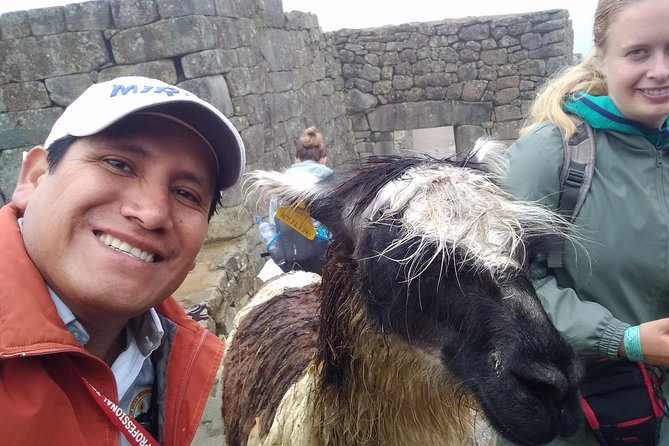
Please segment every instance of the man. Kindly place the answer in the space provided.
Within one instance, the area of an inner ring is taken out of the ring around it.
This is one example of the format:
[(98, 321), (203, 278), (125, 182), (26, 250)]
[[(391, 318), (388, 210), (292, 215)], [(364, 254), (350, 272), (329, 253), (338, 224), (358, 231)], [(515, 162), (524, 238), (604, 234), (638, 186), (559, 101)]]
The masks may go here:
[(219, 204), (220, 192), (239, 183), (245, 161), (243, 144), (237, 131), (217, 109), (186, 91), (147, 77), (125, 77), (93, 85), (66, 109), (54, 126), (44, 146), (35, 147), (26, 155), (11, 202), (0, 210), (0, 406), (0, 443), (10, 445), (187, 445), (192, 441), (222, 356), (223, 343), (188, 317), (171, 295), (192, 268), (206, 234), (208, 222)]

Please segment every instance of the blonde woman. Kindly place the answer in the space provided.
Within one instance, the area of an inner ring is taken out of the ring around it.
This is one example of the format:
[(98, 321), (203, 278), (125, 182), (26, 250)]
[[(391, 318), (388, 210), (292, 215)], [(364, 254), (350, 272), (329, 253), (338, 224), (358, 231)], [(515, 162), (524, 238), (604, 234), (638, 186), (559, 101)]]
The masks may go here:
[[(594, 50), (589, 57), (548, 83), (533, 104), (528, 125), (508, 151), (509, 171), (505, 182), (511, 192), (521, 199), (538, 200), (555, 209), (559, 198), (559, 176), (563, 161), (563, 141), (576, 131), (575, 119), (585, 120), (594, 130), (596, 161), (592, 185), (575, 222), (585, 240), (583, 248), (567, 246), (563, 257), (564, 267), (553, 269), (538, 261), (534, 273), (534, 284), (552, 321), (571, 342), (587, 366), (606, 357), (622, 365), (621, 359), (644, 362), (653, 366), (669, 367), (669, 200), (669, 130), (667, 126), (669, 105), (669, 0), (600, 0), (594, 22)], [(555, 440), (551, 445), (598, 445), (594, 432), (585, 426), (575, 438)], [(610, 401), (614, 412), (621, 414), (634, 403), (618, 399)], [(664, 421), (658, 444), (669, 445), (669, 422)], [(656, 444), (655, 431), (637, 442), (630, 436), (628, 444)]]

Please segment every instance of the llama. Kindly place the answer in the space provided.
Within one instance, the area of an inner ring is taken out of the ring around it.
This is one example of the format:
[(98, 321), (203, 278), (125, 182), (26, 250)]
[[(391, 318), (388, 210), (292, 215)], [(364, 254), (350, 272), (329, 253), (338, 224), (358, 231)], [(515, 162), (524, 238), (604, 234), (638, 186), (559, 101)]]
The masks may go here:
[(490, 141), (479, 145), (462, 161), (419, 158), (374, 157), (352, 169), (317, 183), (275, 172), (254, 171), (250, 175), (251, 193), (279, 194), (281, 201), (306, 205), (312, 216), (329, 227), (334, 237), (321, 277), (311, 273), (289, 273), (266, 283), (236, 318), (223, 363), (223, 414), (227, 445), (457, 445), (471, 441), (474, 420), (481, 412), (496, 432), (520, 444), (543, 444), (558, 436), (574, 435), (580, 423), (577, 389), (582, 370), (570, 345), (551, 324), (528, 278), (529, 262), (540, 245), (564, 238), (578, 242), (563, 219), (538, 204), (516, 201), (495, 183), (503, 168), (500, 148)]

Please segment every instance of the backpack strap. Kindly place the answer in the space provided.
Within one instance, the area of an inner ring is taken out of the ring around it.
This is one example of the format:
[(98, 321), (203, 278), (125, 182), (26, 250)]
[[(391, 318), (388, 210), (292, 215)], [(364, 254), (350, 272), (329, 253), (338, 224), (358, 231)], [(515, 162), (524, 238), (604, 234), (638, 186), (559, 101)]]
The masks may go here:
[[(563, 137), (564, 160), (560, 176), (560, 194), (558, 206), (558, 212), (570, 221), (574, 221), (584, 203), (594, 177), (596, 147), (592, 127), (585, 121), (579, 119), (576, 132), (566, 141)], [(548, 253), (548, 268), (559, 268), (563, 266), (562, 258), (564, 241), (552, 245)]]

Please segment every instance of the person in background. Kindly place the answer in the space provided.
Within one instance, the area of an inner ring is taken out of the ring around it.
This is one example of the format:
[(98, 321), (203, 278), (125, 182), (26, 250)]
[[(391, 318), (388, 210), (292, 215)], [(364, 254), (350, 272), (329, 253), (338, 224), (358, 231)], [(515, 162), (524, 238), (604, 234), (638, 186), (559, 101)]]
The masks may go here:
[[(316, 127), (312, 126), (303, 131), (297, 141), (294, 159), (294, 163), (287, 169), (286, 173), (301, 175), (306, 175), (316, 181), (326, 178), (333, 174), (333, 170), (326, 166), (327, 158), (327, 150), (322, 135)], [(276, 211), (279, 205), (275, 197), (271, 198), (269, 208), (269, 219), (272, 224), (275, 224), (275, 217)]]
[[(536, 262), (533, 272), (534, 285), (551, 320), (570, 341), (588, 366), (604, 357), (619, 363), (624, 358), (654, 366), (669, 367), (669, 133), (667, 122), (669, 107), (669, 3), (665, 0), (600, 0), (594, 14), (594, 51), (579, 65), (569, 68), (545, 85), (533, 104), (528, 125), (508, 150), (509, 169), (505, 181), (507, 187), (518, 199), (537, 200), (557, 210), (563, 159), (563, 140), (575, 133), (578, 120), (586, 121), (594, 130), (596, 161), (592, 184), (575, 222), (578, 232), (583, 238), (582, 247), (565, 245), (562, 268), (548, 269), (546, 262)], [(585, 425), (574, 438), (555, 440), (551, 445), (598, 445), (593, 432)], [(669, 422), (662, 425), (658, 444), (669, 445)], [(621, 412), (627, 402), (617, 400), (610, 402), (614, 412)], [(498, 444), (510, 444), (500, 439)]]
[(11, 202), (0, 209), (0, 416), (0, 443), (10, 445), (189, 445), (193, 439), (225, 348), (220, 340), (187, 316), (172, 295), (195, 264), (196, 256), (205, 238), (208, 222), (220, 204), (221, 192), (237, 184), (244, 170), (245, 152), (240, 135), (220, 111), (191, 93), (160, 81), (142, 77), (123, 77), (92, 85), (68, 107), (54, 125), (44, 145), (32, 148), (25, 157)]
[[(265, 245), (273, 261), (285, 272), (295, 269), (319, 273), (324, 264), (326, 251), (330, 241), (329, 231), (317, 220), (311, 219), (317, 234), (312, 241), (307, 239), (297, 231), (278, 219), (276, 213), (280, 204), (274, 195), (270, 199), (268, 217), (268, 224), (259, 222), (259, 231), (261, 239)], [(326, 178), (333, 174), (333, 170), (326, 166), (327, 152), (322, 135), (316, 127), (311, 126), (303, 131), (297, 141), (294, 162), (285, 172), (297, 177), (306, 182), (316, 182)]]

